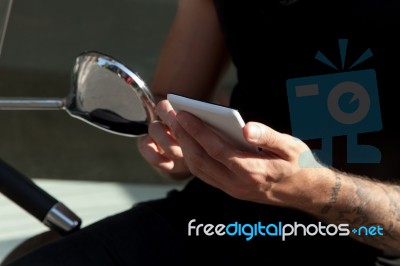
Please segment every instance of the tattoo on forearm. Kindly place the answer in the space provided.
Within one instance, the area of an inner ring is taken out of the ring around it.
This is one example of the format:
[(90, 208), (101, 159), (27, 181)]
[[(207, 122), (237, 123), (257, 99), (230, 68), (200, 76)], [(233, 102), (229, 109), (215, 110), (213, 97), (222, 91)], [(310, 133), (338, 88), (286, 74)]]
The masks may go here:
[(382, 188), (385, 192), (389, 200), (389, 207), (386, 216), (389, 217), (389, 221), (387, 227), (386, 225), (385, 230), (387, 238), (391, 238), (391, 239), (396, 241), (400, 241), (400, 233), (396, 230), (395, 225), (399, 223), (400, 221), (400, 207), (399, 203), (400, 193), (400, 187), (393, 187), (392, 189), (382, 186)]
[(395, 216), (397, 222), (400, 222), (400, 205), (398, 199), (399, 201), (400, 193), (400, 187), (395, 187), (392, 189), (396, 192), (391, 193), (391, 205), (394, 210)]
[(353, 177), (351, 180), (354, 186), (355, 191), (353, 199), (350, 201), (348, 201), (348, 206), (344, 209), (339, 211), (337, 219), (342, 222), (345, 222), (351, 224), (363, 225), (366, 226), (375, 224), (371, 222), (365, 210), (364, 210), (368, 203), (368, 202), (372, 195), (371, 196), (366, 186), (365, 182), (361, 179)]
[[(378, 237), (358, 236), (355, 238), (364, 243), (369, 243), (374, 246), (381, 249), (396, 250), (398, 251), (400, 240), (399, 226), (400, 218), (400, 188), (393, 185), (389, 186), (385, 184), (377, 182), (371, 182), (358, 178), (352, 178), (351, 180), (354, 185), (355, 192), (352, 200), (348, 202), (348, 209), (339, 210), (336, 222), (347, 223), (356, 227), (359, 226), (369, 226), (378, 224), (384, 228), (384, 237)], [(372, 203), (378, 199), (370, 192), (374, 191), (378, 194), (383, 192), (380, 197), (379, 201), (387, 203), (387, 204), (384, 208), (380, 208), (375, 204)]]
[[(350, 236), (359, 241), (377, 248), (383, 250), (400, 253), (400, 188), (399, 184), (383, 183), (375, 180), (360, 176), (354, 176), (343, 173), (335, 172), (335, 183), (330, 190), (330, 197), (328, 203), (320, 209), (320, 218), (329, 222), (349, 224), (352, 228), (358, 228), (361, 226), (373, 226), (380, 225), (383, 229), (383, 235), (376, 235), (374, 236), (353, 234)], [(340, 200), (340, 206), (337, 204)]]
[(342, 183), (340, 175), (337, 173), (335, 173), (336, 180), (335, 183), (334, 187), (332, 187), (331, 197), (330, 198), (328, 203), (320, 210), (321, 214), (325, 214), (329, 212), (329, 211), (334, 205), (337, 201), (340, 189), (341, 189)]

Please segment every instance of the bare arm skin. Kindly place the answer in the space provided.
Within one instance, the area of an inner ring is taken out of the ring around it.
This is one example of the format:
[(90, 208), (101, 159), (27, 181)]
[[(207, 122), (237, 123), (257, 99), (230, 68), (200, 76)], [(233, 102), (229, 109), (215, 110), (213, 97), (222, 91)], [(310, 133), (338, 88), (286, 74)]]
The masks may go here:
[[(379, 225), (384, 228), (384, 236), (374, 237), (359, 237), (349, 234), (357, 240), (385, 251), (400, 253), (400, 187), (395, 184), (383, 183), (368, 178), (341, 172), (323, 166), (313, 156), (305, 143), (290, 136), (276, 131), (263, 124), (251, 122), (247, 124), (243, 131), (245, 138), (256, 147), (262, 147), (264, 152), (257, 155), (237, 150), (216, 135), (199, 120), (189, 114), (182, 112), (175, 114), (167, 100), (158, 102), (157, 111), (161, 121), (150, 124), (149, 135), (139, 140), (139, 150), (147, 161), (162, 174), (171, 178), (182, 179), (193, 174), (209, 184), (220, 189), (233, 197), (250, 201), (293, 208), (309, 213), (328, 223), (348, 223), (352, 227)], [(198, 99), (209, 99), (227, 62), (227, 56), (219, 28), (212, 0), (180, 0), (176, 18), (161, 54), (152, 85), (153, 92), (160, 101), (170, 92)]]
[(354, 236), (357, 240), (373, 246), (380, 249), (400, 254), (400, 186), (394, 184), (384, 183), (374, 180), (341, 172), (334, 170), (330, 170), (330, 174), (334, 181), (327, 199), (320, 209), (314, 208), (312, 213), (323, 220), (330, 221), (337, 223), (346, 223), (356, 227), (363, 226), (380, 225), (383, 229), (383, 236)]
[[(210, 100), (222, 75), (229, 64), (229, 57), (222, 36), (212, 0), (180, 0), (174, 21), (168, 36), (163, 46), (151, 85), (151, 90), (157, 102), (166, 98), (167, 93), (174, 93), (197, 99)], [(142, 155), (156, 171), (166, 178), (178, 180), (186, 179), (192, 175), (187, 167), (180, 147), (176, 140), (162, 121), (157, 121), (149, 125), (149, 134), (138, 139), (138, 149)]]
[(400, 254), (400, 185), (384, 183), (367, 178), (342, 172), (326, 167), (319, 163), (305, 143), (289, 135), (280, 133), (265, 125), (253, 122), (246, 123), (243, 133), (248, 142), (263, 149), (262, 153), (256, 154), (239, 151), (219, 137), (198, 119), (190, 114), (183, 112), (175, 113), (167, 111), (169, 107), (168, 101), (161, 101), (157, 107), (158, 111), (163, 120), (168, 124), (181, 147), (188, 167), (192, 173), (211, 185), (217, 187), (233, 197), (250, 201), (293, 208), (312, 214), (327, 223), (337, 224), (344, 223), (349, 224), (351, 228), (357, 228), (361, 226), (380, 225), (383, 229), (384, 236), (360, 237), (350, 233), (350, 236), (364, 243), (385, 251)]
[(164, 99), (167, 93), (174, 93), (201, 100), (209, 100), (228, 64), (228, 55), (220, 29), (213, 0), (180, 0), (174, 22), (162, 50), (155, 72), (153, 80), (151, 85), (152, 91), (159, 99)]

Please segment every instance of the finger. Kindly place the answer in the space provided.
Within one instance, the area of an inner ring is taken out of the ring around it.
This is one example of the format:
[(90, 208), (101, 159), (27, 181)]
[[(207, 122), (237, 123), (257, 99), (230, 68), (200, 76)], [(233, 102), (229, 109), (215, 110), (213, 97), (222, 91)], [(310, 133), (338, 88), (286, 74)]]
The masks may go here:
[(261, 148), (274, 153), (281, 157), (286, 159), (296, 154), (297, 154), (296, 147), (295, 138), (289, 135), (278, 132), (267, 126), (263, 124), (254, 122), (250, 122), (245, 125), (244, 130), (244, 136), (247, 141), (251, 144), (255, 145)]
[(257, 174), (273, 162), (269, 159), (276, 158), (276, 154), (266, 151), (262, 153), (249, 153), (244, 151), (238, 150), (224, 141), (223, 139), (216, 134), (199, 119), (191, 114), (179, 111), (175, 118), (185, 131), (195, 139), (197, 143), (201, 146), (210, 157), (224, 165), (224, 169), (228, 169), (231, 176), (230, 184), (225, 184), (226, 189), (227, 188), (234, 183), (240, 183), (241, 179), (243, 182), (243, 177), (251, 173)]
[(205, 151), (212, 157), (222, 162), (233, 155), (233, 147), (229, 145), (224, 141), (209, 127), (196, 117), (186, 112), (181, 111), (176, 115), (176, 119), (180, 125), (192, 138), (196, 140)]
[(167, 157), (171, 159), (177, 159), (177, 158), (181, 159), (183, 156), (182, 151), (179, 145), (176, 141), (174, 137), (170, 134), (169, 130), (162, 122), (158, 121), (154, 122), (149, 125), (149, 133), (151, 137), (157, 145), (163, 155), (163, 156)]
[[(207, 183), (211, 184), (220, 188), (222, 188), (227, 185), (231, 183), (231, 177), (235, 175), (224, 165), (220, 162), (211, 157), (205, 149), (176, 121), (173, 125), (174, 131), (175, 136), (182, 148), (183, 154), (187, 165), (191, 171), (193, 175), (197, 176)], [(225, 184), (223, 187), (221, 184)]]
[(168, 100), (161, 100), (157, 105), (155, 109), (157, 114), (162, 121), (168, 126), (171, 127), (171, 125), (173, 121), (171, 121), (175, 116), (176, 113), (170, 104)]
[(161, 155), (160, 152), (159, 148), (156, 144), (150, 137), (146, 136), (138, 142), (140, 152), (146, 161), (150, 163), (151, 165), (160, 169), (167, 170), (172, 170), (174, 167), (174, 162), (168, 158)]

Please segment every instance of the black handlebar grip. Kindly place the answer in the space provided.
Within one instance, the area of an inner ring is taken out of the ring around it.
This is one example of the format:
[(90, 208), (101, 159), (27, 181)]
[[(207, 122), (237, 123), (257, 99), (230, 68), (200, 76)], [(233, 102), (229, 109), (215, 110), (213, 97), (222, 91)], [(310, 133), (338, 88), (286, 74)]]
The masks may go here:
[(51, 208), (58, 203), (58, 201), (38, 186), (30, 179), (25, 176), (9, 165), (0, 159), (0, 192), (36, 218), (42, 222)]

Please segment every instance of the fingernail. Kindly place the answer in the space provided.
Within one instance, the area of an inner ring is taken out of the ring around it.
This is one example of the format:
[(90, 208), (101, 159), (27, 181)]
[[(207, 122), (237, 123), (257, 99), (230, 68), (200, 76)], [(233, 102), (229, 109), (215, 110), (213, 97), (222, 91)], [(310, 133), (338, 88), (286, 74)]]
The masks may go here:
[(261, 135), (261, 128), (257, 125), (251, 125), (249, 129), (249, 133), (248, 136), (249, 140), (255, 142), (259, 140)]

